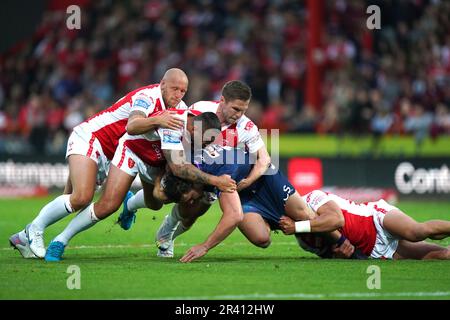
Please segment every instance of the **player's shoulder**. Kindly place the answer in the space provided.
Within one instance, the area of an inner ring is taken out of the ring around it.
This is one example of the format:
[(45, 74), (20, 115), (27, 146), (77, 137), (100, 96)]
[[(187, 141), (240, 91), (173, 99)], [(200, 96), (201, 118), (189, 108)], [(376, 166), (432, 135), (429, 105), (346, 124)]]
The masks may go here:
[(188, 107), (186, 103), (182, 100), (181, 100), (179, 104), (176, 107), (176, 109), (184, 110), (188, 110)]
[(316, 189), (304, 195), (303, 198), (305, 201), (307, 203), (313, 206), (323, 202), (325, 199), (329, 199), (330, 198), (328, 193), (324, 191), (317, 189)]
[(160, 85), (158, 84), (152, 84), (150, 85), (149, 85), (138, 88), (131, 92), (130, 93), (131, 96), (137, 96), (141, 95), (149, 97), (159, 97), (160, 93)]
[(245, 115), (244, 115), (240, 117), (237, 122), (237, 128), (238, 130), (247, 131), (251, 131), (255, 129), (258, 129), (255, 123)]
[(219, 105), (219, 101), (200, 101), (193, 103), (189, 108), (189, 109), (198, 111), (203, 112), (216, 112)]
[[(176, 108), (168, 108), (170, 109), (165, 109), (168, 111), (173, 114), (183, 115), (186, 114), (193, 114), (195, 115), (192, 111), (188, 109)], [(165, 110), (163, 110), (160, 112), (164, 112)]]

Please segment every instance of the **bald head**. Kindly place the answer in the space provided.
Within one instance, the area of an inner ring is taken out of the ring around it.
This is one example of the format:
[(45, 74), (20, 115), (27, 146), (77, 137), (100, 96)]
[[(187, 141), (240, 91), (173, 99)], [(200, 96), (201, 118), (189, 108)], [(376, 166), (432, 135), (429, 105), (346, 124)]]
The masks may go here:
[(187, 90), (188, 86), (188, 78), (184, 71), (180, 69), (176, 68), (172, 68), (166, 71), (160, 83), (161, 92), (166, 108), (174, 108), (178, 106), (185, 94)]
[(184, 71), (178, 68), (171, 68), (166, 71), (162, 79), (162, 81), (171, 81), (178, 80), (188, 82), (188, 78)]

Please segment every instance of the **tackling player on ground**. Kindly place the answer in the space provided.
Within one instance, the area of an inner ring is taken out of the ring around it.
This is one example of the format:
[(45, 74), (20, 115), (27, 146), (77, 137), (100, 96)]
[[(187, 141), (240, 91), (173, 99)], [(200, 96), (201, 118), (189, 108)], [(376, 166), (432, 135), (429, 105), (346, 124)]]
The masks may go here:
[[(223, 215), (215, 229), (209, 236), (206, 241), (189, 249), (179, 261), (190, 262), (201, 257), (223, 240), (237, 227), (247, 238), (254, 245), (264, 248), (270, 245), (270, 229), (279, 229), (279, 218), (285, 214), (297, 220), (307, 220), (312, 217), (312, 213), (304, 201), (282, 173), (271, 165), (260, 178), (245, 189), (238, 193), (225, 194), (215, 189)], [(203, 150), (202, 154), (196, 156), (195, 164), (203, 171), (215, 175), (228, 174), (238, 182), (248, 176), (255, 162), (248, 153), (244, 153), (241, 149), (231, 149), (213, 145)], [(183, 186), (183, 181), (167, 174), (155, 187), (156, 197), (168, 201), (178, 201), (186, 190), (197, 189), (196, 193), (189, 190), (189, 201), (194, 201), (202, 196), (204, 190), (194, 185)], [(342, 221), (335, 223), (332, 216), (323, 216), (311, 222), (311, 229), (316, 232), (326, 232), (333, 230), (334, 232), (328, 235), (332, 243), (340, 242), (338, 250), (349, 258), (354, 252), (354, 247), (338, 232), (334, 231), (337, 227), (341, 226)], [(178, 188), (180, 195), (175, 195)]]
[[(357, 204), (350, 200), (344, 199), (336, 195), (316, 190), (303, 197), (310, 208), (316, 213), (316, 217), (330, 216), (330, 225), (333, 221), (344, 220), (345, 222), (339, 229), (345, 237), (365, 254), (375, 259), (450, 259), (450, 247), (445, 248), (437, 244), (422, 241), (426, 239), (440, 240), (450, 236), (450, 221), (438, 220), (432, 220), (420, 223), (410, 217), (399, 209), (382, 200), (367, 203)], [(310, 227), (314, 220), (306, 221), (295, 221), (289, 217), (281, 217), (280, 226), (285, 234), (296, 234), (299, 244), (306, 250), (325, 258), (337, 257), (333, 254), (333, 245), (329, 243), (318, 235), (309, 233), (314, 231)]]
[[(240, 146), (256, 156), (256, 162), (247, 176), (239, 182), (237, 189), (239, 191), (244, 189), (256, 181), (266, 171), (271, 160), (257, 127), (245, 114), (251, 99), (251, 90), (249, 86), (237, 79), (226, 83), (222, 90), (220, 101), (201, 101), (193, 104), (190, 109), (195, 111), (216, 113), (221, 123), (222, 129), (222, 140), (214, 143), (232, 148)], [(207, 211), (216, 198), (213, 193), (205, 193), (203, 197), (192, 204), (180, 203), (175, 205), (170, 214), (166, 216), (157, 233), (156, 240), (158, 248), (158, 257), (173, 257), (173, 238), (187, 231), (197, 218)], [(145, 207), (141, 190), (133, 197), (127, 198), (124, 203), (124, 210), (119, 218), (123, 228), (127, 230), (131, 227), (137, 209)], [(244, 224), (251, 223), (252, 218), (249, 217)]]

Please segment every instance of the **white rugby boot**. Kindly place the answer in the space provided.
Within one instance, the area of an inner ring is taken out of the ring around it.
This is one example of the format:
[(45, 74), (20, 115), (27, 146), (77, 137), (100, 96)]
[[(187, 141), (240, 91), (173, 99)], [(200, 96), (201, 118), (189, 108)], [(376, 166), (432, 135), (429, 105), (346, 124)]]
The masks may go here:
[(25, 227), (25, 232), (28, 242), (29, 246), (31, 250), (36, 256), (40, 258), (44, 258), (46, 252), (43, 234), (43, 230), (39, 230), (32, 224), (28, 224), (26, 228)]
[(13, 235), (9, 238), (10, 245), (15, 249), (19, 251), (23, 258), (38, 258), (31, 250), (29, 246), (27, 236), (26, 238), (25, 230), (23, 230)]

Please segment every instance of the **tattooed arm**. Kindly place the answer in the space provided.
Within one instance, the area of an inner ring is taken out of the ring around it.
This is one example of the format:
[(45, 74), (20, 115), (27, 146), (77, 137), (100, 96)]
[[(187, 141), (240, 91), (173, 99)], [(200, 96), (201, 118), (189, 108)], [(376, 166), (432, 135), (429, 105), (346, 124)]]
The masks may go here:
[(184, 152), (180, 150), (162, 150), (172, 173), (177, 177), (191, 181), (195, 183), (208, 184), (216, 187), (220, 190), (224, 192), (234, 192), (236, 189), (236, 182), (228, 175), (223, 175), (218, 177), (213, 175), (208, 174), (202, 171), (190, 163), (186, 161), (184, 156)]

